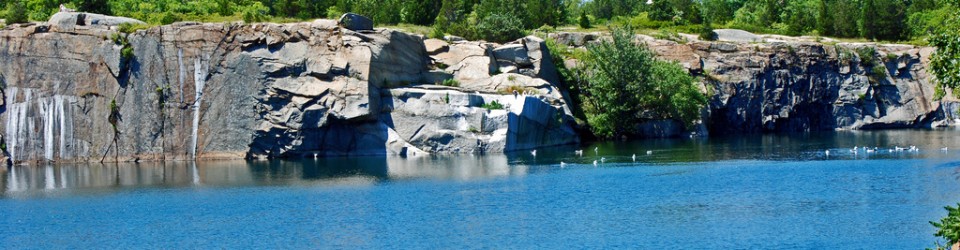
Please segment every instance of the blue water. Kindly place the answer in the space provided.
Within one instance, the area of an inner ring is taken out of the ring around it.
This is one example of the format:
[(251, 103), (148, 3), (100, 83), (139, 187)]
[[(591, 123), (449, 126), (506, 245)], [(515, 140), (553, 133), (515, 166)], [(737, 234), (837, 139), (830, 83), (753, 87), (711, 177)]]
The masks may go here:
[[(915, 249), (935, 246), (934, 228), (927, 223), (947, 215), (941, 207), (960, 203), (960, 133), (953, 131), (894, 131), (886, 132), (846, 132), (784, 136), (773, 135), (689, 140), (654, 140), (584, 146), (584, 157), (573, 154), (574, 147), (539, 151), (537, 157), (527, 154), (472, 156), (441, 156), (411, 159), (397, 158), (354, 158), (261, 162), (217, 162), (120, 165), (72, 165), (16, 167), (2, 171), (0, 209), (0, 249), (43, 248), (554, 248), (689, 248), (712, 249), (747, 248)], [(884, 147), (919, 145), (921, 152), (849, 153), (853, 145)], [(606, 158), (595, 167), (592, 161)]]

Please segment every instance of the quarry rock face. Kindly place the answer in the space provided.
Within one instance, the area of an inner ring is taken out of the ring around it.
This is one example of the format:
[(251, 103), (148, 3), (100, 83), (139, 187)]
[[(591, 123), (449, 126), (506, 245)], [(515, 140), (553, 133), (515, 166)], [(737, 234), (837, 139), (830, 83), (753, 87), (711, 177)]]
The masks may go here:
[[(637, 42), (644, 43), (661, 58), (678, 62), (693, 74), (700, 76), (702, 86), (709, 99), (702, 121), (710, 134), (865, 129), (924, 128), (957, 125), (957, 101), (948, 95), (944, 100), (934, 100), (935, 83), (926, 69), (934, 48), (870, 43), (845, 43), (827, 44), (805, 41), (741, 42), (671, 41), (638, 35)], [(560, 33), (549, 35), (560, 43), (580, 49), (603, 38), (594, 34)], [(674, 126), (663, 126), (664, 121), (651, 121), (651, 124), (641, 124), (640, 128), (647, 137), (668, 137), (682, 135)], [(862, 53), (865, 47), (873, 48), (874, 54)], [(577, 65), (576, 61), (565, 64)]]
[[(12, 163), (152, 161), (157, 160), (239, 159), (374, 155), (411, 156), (452, 153), (496, 153), (579, 143), (578, 125), (554, 63), (577, 66), (577, 61), (553, 62), (544, 39), (530, 36), (504, 44), (447, 39), (433, 39), (389, 29), (374, 29), (358, 16), (346, 21), (323, 20), (285, 24), (200, 23), (183, 22), (120, 34), (116, 25), (140, 21), (81, 13), (58, 13), (48, 23), (16, 24), (0, 30), (0, 124), (4, 154)], [(654, 120), (637, 126), (648, 137), (669, 137), (690, 134), (931, 127), (955, 124), (960, 103), (952, 99), (933, 100), (933, 84), (925, 69), (933, 49), (899, 45), (849, 44), (828, 45), (806, 42), (677, 42), (637, 36), (663, 59), (675, 60), (700, 78), (711, 103), (704, 109), (702, 121), (694, 129), (672, 120)], [(551, 34), (559, 43), (581, 48), (604, 38), (601, 34)], [(876, 47), (871, 66), (857, 51), (864, 46)]]
[[(289, 24), (194, 23), (184, 22), (135, 31), (129, 34), (117, 33), (115, 26), (74, 23), (70, 26), (54, 23), (12, 26), (0, 31), (0, 80), (3, 86), (3, 112), (0, 117), (6, 153), (14, 163), (51, 162), (94, 162), (374, 155), (422, 155), (440, 153), (473, 153), (510, 151), (579, 143), (574, 120), (555, 83), (520, 74), (509, 77), (531, 88), (524, 93), (510, 93), (477, 85), (473, 88), (434, 85), (434, 79), (452, 79), (452, 74), (436, 69), (435, 59), (427, 51), (423, 36), (383, 29), (354, 31), (331, 19)], [(464, 67), (463, 77), (481, 60), (469, 53), (445, 59), (447, 63)], [(478, 82), (502, 75), (495, 72), (481, 70), (469, 74)], [(502, 45), (492, 44), (479, 50), (481, 58)], [(497, 60), (487, 57), (487, 66), (492, 68)]]

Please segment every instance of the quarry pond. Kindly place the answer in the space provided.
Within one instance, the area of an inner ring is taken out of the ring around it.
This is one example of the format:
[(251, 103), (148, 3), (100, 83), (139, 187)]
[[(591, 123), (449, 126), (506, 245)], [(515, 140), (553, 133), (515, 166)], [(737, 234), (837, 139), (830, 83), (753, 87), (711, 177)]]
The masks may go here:
[(945, 216), (944, 207), (960, 199), (960, 134), (955, 130), (899, 130), (718, 137), (714, 138), (612, 142), (502, 154), (429, 156), (421, 157), (322, 158), (291, 161), (236, 161), (14, 166), (0, 171), (0, 248), (452, 248), (574, 248), (597, 247), (644, 248), (761, 248), (913, 249), (933, 246), (935, 229), (927, 223)]

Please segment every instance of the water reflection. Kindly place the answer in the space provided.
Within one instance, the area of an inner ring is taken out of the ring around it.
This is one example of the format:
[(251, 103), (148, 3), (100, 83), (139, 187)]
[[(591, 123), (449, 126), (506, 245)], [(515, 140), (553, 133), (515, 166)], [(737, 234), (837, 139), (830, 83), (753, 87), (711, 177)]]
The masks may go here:
[(74, 164), (10, 167), (0, 171), (3, 176), (0, 189), (6, 195), (77, 189), (112, 189), (146, 187), (236, 186), (261, 185), (313, 185), (324, 184), (341, 185), (374, 184), (381, 181), (420, 178), (462, 180), (527, 174), (526, 166), (509, 166), (507, 157), (503, 155), (489, 156), (433, 156), (414, 158), (386, 157), (372, 158), (326, 158), (295, 161), (230, 161), (111, 164)]
[[(230, 161), (121, 164), (72, 164), (10, 167), (0, 169), (0, 194), (7, 196), (54, 193), (58, 190), (109, 190), (144, 187), (185, 187), (275, 185), (373, 185), (385, 181), (425, 178), (447, 180), (465, 180), (509, 176), (522, 176), (539, 171), (552, 171), (558, 169), (561, 161), (573, 167), (593, 167), (592, 162), (601, 159), (601, 164), (633, 162), (632, 155), (637, 154), (637, 164), (658, 164), (676, 162), (708, 162), (738, 160), (795, 161), (904, 159), (954, 159), (960, 157), (960, 133), (954, 130), (900, 130), (896, 131), (869, 131), (718, 137), (705, 139), (649, 140), (630, 142), (608, 142), (580, 147), (570, 147), (539, 150), (537, 157), (525, 151), (508, 154), (476, 156), (469, 155), (431, 156), (414, 158), (386, 157), (309, 159), (296, 161)], [(847, 151), (855, 146), (887, 148), (918, 145), (923, 151), (916, 153), (879, 153), (854, 155)], [(573, 154), (575, 149), (585, 149), (583, 157)], [(940, 151), (940, 147), (950, 147), (949, 153)], [(830, 156), (825, 155), (823, 150), (833, 150)]]

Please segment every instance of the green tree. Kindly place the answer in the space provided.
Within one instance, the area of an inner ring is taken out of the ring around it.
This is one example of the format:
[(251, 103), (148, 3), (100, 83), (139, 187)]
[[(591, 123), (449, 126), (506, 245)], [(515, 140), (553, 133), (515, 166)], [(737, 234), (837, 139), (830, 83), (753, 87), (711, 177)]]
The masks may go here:
[(524, 36), (524, 32), (521, 25), (522, 25), (521, 21), (516, 17), (508, 14), (493, 14), (482, 19), (476, 26), (476, 33), (479, 39), (480, 38), (488, 41), (501, 43), (515, 40)]
[(402, 4), (401, 15), (403, 22), (421, 25), (429, 25), (433, 23), (440, 9), (442, 3), (438, 0), (424, 0), (422, 1), (407, 1)]
[(699, 35), (699, 39), (707, 41), (714, 41), (718, 39), (718, 34), (713, 30), (711, 22), (711, 15), (708, 14), (708, 9), (702, 9), (703, 14), (703, 18), (701, 26), (700, 34)]
[(837, 0), (829, 2), (830, 8), (834, 18), (832, 18), (833, 22), (833, 35), (843, 37), (856, 37), (860, 35), (858, 22), (851, 21), (851, 19), (860, 20), (860, 8), (856, 1)]
[(110, 5), (108, 0), (81, 0), (77, 3), (77, 7), (79, 11), (86, 12), (102, 14), (107, 15), (111, 15), (113, 14), (111, 10)]
[(935, 98), (939, 99), (943, 97), (944, 93), (944, 88), (954, 89), (954, 96), (960, 96), (960, 91), (956, 91), (960, 86), (960, 23), (960, 11), (953, 10), (954, 14), (946, 26), (940, 28), (935, 35), (932, 35), (929, 40), (931, 45), (937, 48), (931, 59), (929, 70), (936, 76), (937, 88), (937, 92)]
[(793, 1), (788, 1), (783, 9), (782, 15), (781, 15), (787, 28), (786, 33), (789, 35), (802, 35), (808, 33), (817, 26), (817, 9), (818, 1), (812, 0), (795, 0)]
[(579, 20), (579, 26), (582, 28), (587, 29), (591, 28), (591, 24), (589, 18), (586, 14), (585, 12), (581, 12), (581, 14)]
[(635, 133), (637, 124), (651, 117), (645, 117), (644, 113), (652, 114), (654, 119), (677, 119), (691, 124), (698, 116), (701, 107), (706, 103), (706, 99), (695, 85), (695, 80), (684, 69), (674, 62), (667, 62), (656, 59), (654, 54), (645, 45), (634, 42), (634, 33), (630, 27), (612, 29), (612, 40), (588, 46), (589, 55), (585, 62), (587, 82), (583, 88), (585, 96), (585, 110), (588, 122), (596, 135), (603, 138), (612, 138)]
[(833, 26), (834, 20), (833, 16), (830, 12), (829, 8), (830, 5), (829, 0), (819, 0), (817, 6), (817, 13), (818, 13), (816, 21), (817, 25), (817, 29), (821, 34), (826, 35), (834, 35), (834, 31)]
[[(948, 212), (947, 216), (943, 218), (938, 222), (930, 221), (931, 224), (939, 230), (933, 235), (944, 238), (947, 242), (946, 246), (951, 246), (960, 242), (960, 202), (957, 207), (946, 206), (945, 208)], [(946, 249), (946, 247), (938, 246), (938, 249)]]
[(26, 8), (23, 2), (19, 1), (15, 1), (7, 3), (6, 13), (7, 11), (6, 19), (6, 23), (9, 24), (21, 23), (25, 23), (29, 22)]
[(702, 0), (704, 10), (707, 10), (708, 17), (712, 22), (721, 24), (726, 23), (733, 20), (736, 11), (742, 7), (744, 1), (740, 0)]
[(864, 25), (864, 29), (872, 29), (865, 32), (865, 38), (886, 40), (893, 41), (902, 40), (905, 33), (904, 27), (906, 18), (906, 6), (902, 0), (865, 0), (862, 10), (864, 11), (862, 18), (864, 23), (870, 23), (870, 26)]

